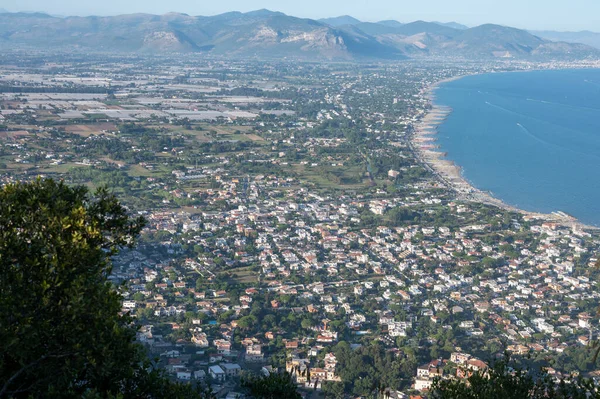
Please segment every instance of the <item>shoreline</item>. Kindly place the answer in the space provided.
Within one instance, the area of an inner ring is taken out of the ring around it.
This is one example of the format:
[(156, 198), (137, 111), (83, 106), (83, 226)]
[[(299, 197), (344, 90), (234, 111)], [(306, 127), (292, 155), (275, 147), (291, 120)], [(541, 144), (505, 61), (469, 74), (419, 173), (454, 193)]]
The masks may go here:
[(509, 211), (519, 213), (529, 219), (535, 219), (555, 223), (572, 228), (588, 230), (600, 230), (600, 227), (586, 224), (574, 217), (560, 211), (549, 213), (531, 212), (508, 204), (496, 197), (491, 193), (480, 190), (471, 183), (464, 177), (462, 168), (453, 161), (446, 159), (446, 153), (440, 150), (437, 140), (438, 128), (452, 112), (451, 107), (435, 104), (435, 91), (440, 85), (471, 76), (477, 75), (477, 73), (461, 75), (448, 78), (432, 83), (423, 90), (431, 106), (416, 125), (410, 140), (410, 145), (418, 160), (448, 189), (456, 194), (458, 200), (481, 203), (494, 206)]

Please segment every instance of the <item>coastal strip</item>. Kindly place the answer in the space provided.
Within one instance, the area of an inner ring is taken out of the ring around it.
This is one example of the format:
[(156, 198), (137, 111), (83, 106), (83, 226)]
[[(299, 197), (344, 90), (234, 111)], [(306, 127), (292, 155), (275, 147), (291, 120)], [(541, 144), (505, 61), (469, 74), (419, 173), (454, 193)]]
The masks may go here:
[(481, 203), (494, 206), (506, 210), (520, 213), (527, 219), (536, 219), (576, 228), (588, 230), (598, 230), (598, 227), (587, 225), (567, 214), (559, 211), (548, 214), (528, 211), (512, 206), (495, 197), (491, 193), (480, 190), (472, 185), (464, 176), (461, 168), (452, 161), (446, 158), (447, 153), (440, 151), (436, 136), (440, 126), (452, 112), (452, 108), (435, 103), (435, 91), (439, 86), (471, 75), (463, 75), (438, 81), (425, 88), (423, 93), (429, 101), (430, 109), (415, 126), (410, 145), (415, 155), (420, 161), (446, 188), (455, 192), (459, 200)]

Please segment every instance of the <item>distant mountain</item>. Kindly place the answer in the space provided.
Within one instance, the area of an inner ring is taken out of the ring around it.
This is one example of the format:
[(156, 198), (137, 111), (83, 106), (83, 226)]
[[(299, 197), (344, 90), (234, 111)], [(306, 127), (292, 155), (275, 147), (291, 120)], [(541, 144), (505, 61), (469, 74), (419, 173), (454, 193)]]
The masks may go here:
[(446, 48), (454, 53), (468, 48), (472, 55), (475, 51), (481, 55), (492, 54), (497, 57), (521, 58), (530, 56), (535, 57), (556, 58), (565, 57), (569, 54), (576, 58), (598, 57), (599, 52), (595, 49), (584, 45), (559, 42), (552, 42), (531, 34), (526, 31), (514, 28), (491, 24), (487, 24), (466, 30), (454, 38), (452, 45)]
[(445, 22), (447, 23), (441, 22), (433, 22), (433, 23), (444, 26), (456, 29), (463, 30), (469, 29), (469, 27), (465, 25), (460, 24), (455, 22)]
[(417, 21), (403, 26), (396, 29), (396, 33), (379, 36), (380, 41), (389, 45), (393, 45), (400, 50), (414, 57), (425, 54), (435, 56), (474, 58), (505, 58), (528, 59), (573, 59), (600, 58), (600, 51), (591, 47), (574, 43), (554, 42), (541, 38), (523, 30), (498, 25), (488, 24), (466, 29), (457, 29), (429, 22)]
[(426, 33), (446, 36), (448, 37), (452, 37), (458, 34), (459, 30), (431, 22), (419, 21), (408, 23), (400, 26), (396, 29), (396, 33), (402, 34), (408, 36), (409, 36), (421, 33)]
[(353, 25), (361, 23), (361, 21), (353, 17), (346, 15), (343, 16), (328, 18), (319, 19), (318, 21), (334, 27), (339, 27), (345, 25)]
[(8, 13), (8, 11), (6, 9), (2, 8), (0, 8), (0, 14), (3, 13)]
[(247, 17), (260, 17), (281, 16), (285, 16), (287, 15), (281, 12), (273, 11), (266, 9), (259, 9), (261, 10), (251, 11), (244, 14)]
[(361, 31), (370, 35), (377, 36), (381, 35), (397, 33), (398, 27), (388, 26), (389, 25), (384, 25), (377, 23), (366, 22), (362, 22), (357, 24), (340, 26), (339, 28), (347, 30), (351, 28), (354, 29), (358, 29)]
[(379, 25), (382, 25), (395, 28), (400, 26), (403, 25), (403, 24), (395, 20), (386, 20), (377, 22)]
[(190, 16), (186, 14), (172, 13), (162, 15), (134, 14), (105, 17), (68, 17), (60, 18), (41, 13), (0, 13), (0, 47), (13, 48), (20, 46), (49, 49), (56, 48), (107, 51), (158, 53), (183, 52), (202, 52), (235, 57), (292, 58), (317, 60), (403, 59), (407, 57), (460, 57), (468, 59), (505, 58), (534, 59), (572, 59), (591, 58), (600, 59), (600, 51), (582, 44), (549, 41), (522, 30), (490, 24), (471, 28), (456, 28), (454, 24), (418, 21), (405, 24), (395, 21), (383, 21), (376, 23), (362, 22), (352, 17), (346, 16), (319, 21), (299, 18), (267, 10), (260, 10), (246, 13), (231, 12), (214, 16)]
[(450, 44), (446, 46), (446, 51), (459, 52), (464, 48), (468, 48), (470, 52), (475, 52), (482, 55), (491, 54), (498, 57), (512, 57), (531, 54), (535, 49), (544, 44), (544, 40), (523, 30), (490, 24), (486, 24), (474, 28), (461, 31), (459, 35), (455, 36)]
[(405, 54), (412, 57), (435, 55), (435, 49), (438, 43), (443, 43), (448, 41), (460, 33), (460, 31), (432, 23), (421, 21), (417, 21), (406, 24), (387, 24), (383, 25), (379, 23), (361, 23), (351, 27), (345, 26), (339, 28), (346, 30), (350, 29), (362, 31), (377, 38), (380, 43), (393, 47)]
[(591, 46), (600, 49), (600, 33), (590, 31), (570, 32), (544, 31), (531, 31), (531, 33), (538, 36), (549, 40), (556, 41), (560, 41), (572, 43), (579, 43)]

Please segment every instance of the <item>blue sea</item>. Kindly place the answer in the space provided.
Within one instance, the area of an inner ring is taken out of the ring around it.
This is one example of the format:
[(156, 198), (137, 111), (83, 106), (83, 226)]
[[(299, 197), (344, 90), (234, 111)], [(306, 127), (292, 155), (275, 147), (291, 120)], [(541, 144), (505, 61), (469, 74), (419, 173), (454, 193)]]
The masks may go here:
[(452, 112), (440, 126), (437, 139), (441, 151), (447, 152), (447, 158), (463, 168), (463, 176), (479, 189), (490, 192), (496, 197), (511, 205), (530, 211), (544, 212), (563, 211), (585, 223), (600, 226), (600, 69), (586, 69), (485, 74), (467, 77), (441, 85), (435, 92), (435, 103), (451, 107)]

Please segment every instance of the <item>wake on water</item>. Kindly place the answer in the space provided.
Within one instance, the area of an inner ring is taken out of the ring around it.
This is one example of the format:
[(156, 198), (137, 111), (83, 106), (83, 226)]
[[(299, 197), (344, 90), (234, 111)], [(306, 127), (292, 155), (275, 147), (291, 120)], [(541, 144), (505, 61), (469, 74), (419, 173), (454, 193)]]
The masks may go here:
[(556, 148), (560, 150), (565, 150), (571, 152), (575, 154), (591, 157), (598, 159), (600, 159), (600, 156), (595, 154), (578, 151), (570, 148), (553, 143), (543, 139), (534, 134), (521, 124), (517, 123), (515, 124), (527, 135), (536, 141), (549, 146)]
[[(540, 103), (551, 105), (556, 105), (562, 107), (567, 107), (575, 109), (579, 109), (596, 111), (600, 111), (600, 109), (598, 108), (584, 106), (578, 105), (567, 104), (556, 102), (552, 102), (543, 100), (539, 100), (530, 98), (527, 98), (527, 101), (535, 102)], [(600, 88), (600, 84), (595, 84), (598, 85)]]
[[(578, 135), (585, 134), (583, 135), (588, 135), (589, 133), (579, 131), (574, 129), (570, 127), (555, 123), (529, 115), (528, 115), (511, 110), (495, 104), (485, 101), (486, 104), (490, 106), (501, 110), (508, 113), (530, 120), (540, 122), (547, 125), (556, 126), (562, 129), (570, 131)], [(585, 107), (579, 107), (575, 106), (572, 108), (587, 108)], [(535, 101), (542, 101), (540, 100), (532, 100)], [(587, 109), (593, 109), (592, 107)], [(559, 104), (557, 103), (551, 103), (554, 104)]]
[(595, 86), (600, 87), (600, 83), (590, 80), (585, 79), (584, 82), (588, 83)]
[(530, 137), (535, 140), (543, 144), (549, 145), (551, 146), (558, 147), (556, 145), (539, 138), (533, 134), (525, 127), (522, 124), (518, 123), (517, 122), (517, 126), (525, 133)]

